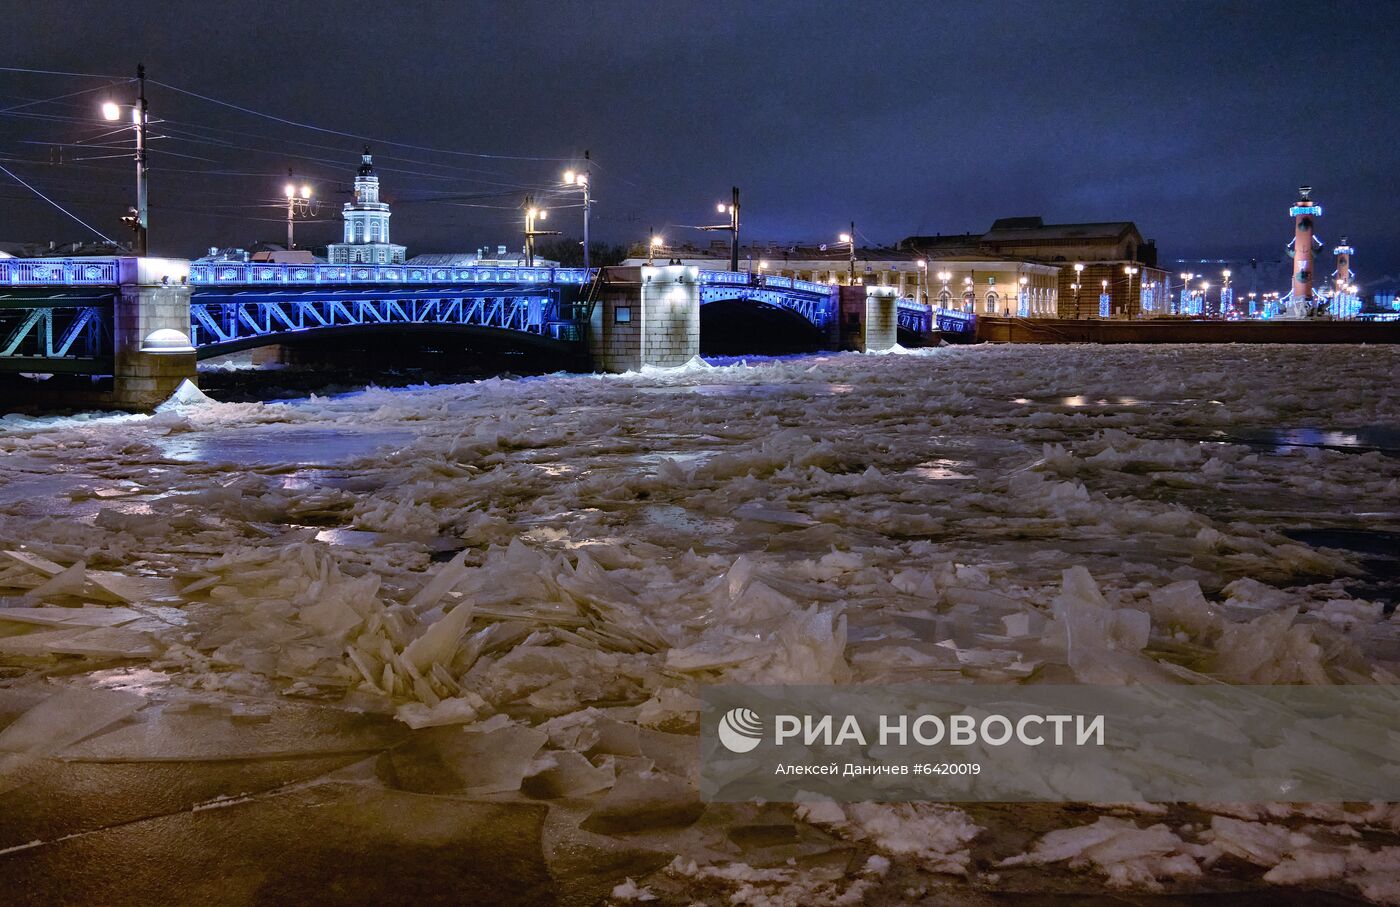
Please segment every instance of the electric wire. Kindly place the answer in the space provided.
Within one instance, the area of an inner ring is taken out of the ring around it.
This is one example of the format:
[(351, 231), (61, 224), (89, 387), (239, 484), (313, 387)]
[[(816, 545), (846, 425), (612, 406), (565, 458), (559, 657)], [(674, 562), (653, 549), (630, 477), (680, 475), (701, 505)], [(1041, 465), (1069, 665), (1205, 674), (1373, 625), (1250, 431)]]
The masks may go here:
[(13, 179), (54, 207), (71, 219), (83, 226), (107, 242), (115, 244), (113, 240), (93, 227), (33, 186), (28, 183), (1, 163), (0, 168)]

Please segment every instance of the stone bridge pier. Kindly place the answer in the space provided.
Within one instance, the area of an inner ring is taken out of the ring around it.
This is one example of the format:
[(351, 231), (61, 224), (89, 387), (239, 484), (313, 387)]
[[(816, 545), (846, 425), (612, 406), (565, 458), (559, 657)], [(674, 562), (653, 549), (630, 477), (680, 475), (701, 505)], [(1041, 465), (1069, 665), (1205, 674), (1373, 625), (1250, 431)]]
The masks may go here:
[(618, 267), (606, 269), (603, 287), (592, 313), (589, 333), (589, 351), (595, 367), (606, 372), (634, 371), (644, 366), (674, 367), (683, 365), (700, 354), (700, 277), (697, 267), (681, 265)]
[(166, 400), (185, 379), (196, 379), (196, 353), (189, 338), (192, 289), (189, 283), (190, 263), (184, 260), (156, 258), (120, 258), (118, 262), (119, 291), (114, 301), (113, 330), (113, 404), (122, 409), (149, 410)]
[(897, 342), (898, 322), (897, 289), (892, 287), (856, 285), (839, 287), (839, 314), (838, 325), (840, 349), (864, 352), (877, 352), (893, 348)]

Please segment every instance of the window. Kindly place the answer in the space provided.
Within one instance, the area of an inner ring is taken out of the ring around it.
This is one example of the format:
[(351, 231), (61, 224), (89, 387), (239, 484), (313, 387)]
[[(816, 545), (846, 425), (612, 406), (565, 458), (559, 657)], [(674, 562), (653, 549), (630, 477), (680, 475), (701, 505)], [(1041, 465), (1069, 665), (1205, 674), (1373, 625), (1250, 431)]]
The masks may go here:
[(632, 319), (632, 312), (631, 307), (625, 306), (620, 306), (615, 309), (615, 323), (630, 323)]

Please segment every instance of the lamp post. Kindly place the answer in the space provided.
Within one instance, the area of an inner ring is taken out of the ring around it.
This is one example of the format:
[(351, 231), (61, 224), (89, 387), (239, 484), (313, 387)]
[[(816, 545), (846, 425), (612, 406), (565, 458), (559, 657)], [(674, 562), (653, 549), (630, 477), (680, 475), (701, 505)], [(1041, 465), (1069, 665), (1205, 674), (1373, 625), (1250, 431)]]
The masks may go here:
[[(148, 108), (144, 91), (145, 79), (144, 65), (137, 65), (138, 92), (136, 103), (130, 107), (135, 137), (136, 189), (137, 198), (134, 213), (127, 218), (134, 232), (133, 251), (137, 256), (146, 256), (148, 249), (148, 167), (146, 146), (148, 119)], [(109, 121), (116, 121), (122, 116), (123, 106), (108, 100), (100, 106), (103, 117)]]
[(1137, 266), (1128, 265), (1123, 269), (1127, 275), (1127, 294), (1125, 298), (1124, 315), (1131, 315), (1132, 301), (1132, 292), (1133, 278), (1140, 270)]
[(731, 233), (730, 254), (730, 272), (738, 272), (740, 215), (740, 208), (739, 187), (732, 187), (732, 199), (730, 203), (720, 202), (716, 204), (717, 213), (729, 215), (729, 222), (726, 224), (703, 226), (699, 228), (705, 231), (726, 231)]
[(1076, 319), (1082, 317), (1080, 306), (1080, 291), (1082, 287), (1082, 276), (1085, 266), (1081, 263), (1075, 263), (1074, 267), (1075, 275), (1075, 279), (1072, 288), (1075, 294), (1074, 301), (1074, 310)]
[[(568, 170), (563, 175), (564, 185), (581, 190), (583, 201), (583, 256), (584, 267), (587, 271), (590, 267), (589, 234), (590, 212), (592, 203), (590, 174), (587, 170), (579, 172)], [(585, 162), (589, 157), (589, 153), (585, 151)]]
[(948, 294), (948, 284), (952, 276), (951, 272), (944, 270), (940, 270), (937, 275), (941, 282), (942, 288), (942, 294), (940, 300), (942, 303), (942, 296)]
[(926, 277), (928, 265), (927, 261), (920, 258), (917, 262), (916, 283), (916, 300), (926, 305), (930, 302), (924, 289), (924, 282)]
[(284, 187), (284, 192), (287, 202), (287, 250), (291, 251), (295, 246), (294, 241), (294, 217), (299, 214), (304, 217), (312, 215), (312, 190), (309, 184), (303, 183), (299, 188), (292, 182), (293, 172), (289, 168), (288, 173), (288, 181)]
[(849, 233), (841, 233), (838, 238), (839, 242), (847, 245), (849, 252), (849, 270), (848, 285), (855, 286), (855, 227), (854, 222), (851, 222)]
[(1183, 272), (1178, 275), (1183, 280), (1179, 305), (1180, 311), (1177, 313), (1183, 315), (1191, 314), (1189, 311), (1188, 298), (1190, 294), (1189, 287), (1190, 281), (1197, 275), (1189, 272)]
[[(964, 289), (964, 294), (963, 307), (965, 312), (973, 312), (975, 308), (975, 292), (973, 292), (973, 278), (970, 276), (966, 276), (963, 281)], [(970, 303), (967, 299), (968, 293), (973, 293), (973, 299)]]
[(654, 228), (650, 231), (648, 246), (648, 266), (654, 265), (654, 256), (657, 249), (661, 247), (663, 241), (661, 236), (655, 233)]
[(526, 267), (534, 267), (534, 249), (535, 237), (543, 235), (558, 235), (558, 231), (546, 231), (536, 229), (536, 222), (547, 219), (547, 210), (536, 207), (533, 196), (527, 195), (525, 199), (525, 229), (524, 233), (526, 257)]

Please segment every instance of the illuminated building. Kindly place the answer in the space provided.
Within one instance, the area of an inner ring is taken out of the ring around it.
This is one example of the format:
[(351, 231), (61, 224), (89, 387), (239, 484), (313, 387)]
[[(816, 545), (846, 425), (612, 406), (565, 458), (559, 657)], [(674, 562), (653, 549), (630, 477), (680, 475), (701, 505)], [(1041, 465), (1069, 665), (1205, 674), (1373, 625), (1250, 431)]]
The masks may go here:
[(383, 264), (402, 263), (405, 259), (405, 246), (390, 243), (389, 227), (390, 212), (388, 204), (379, 200), (379, 178), (374, 169), (371, 155), (367, 146), (354, 181), (354, 200), (345, 204), (343, 210), (344, 228), (343, 241), (327, 246), (327, 259), (330, 264), (355, 264), (360, 263)]

